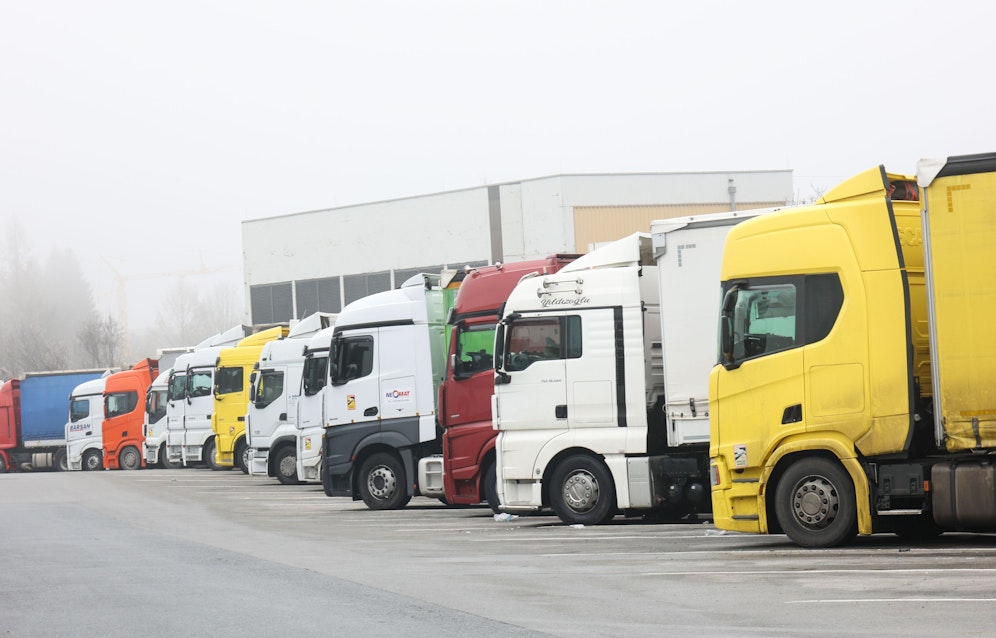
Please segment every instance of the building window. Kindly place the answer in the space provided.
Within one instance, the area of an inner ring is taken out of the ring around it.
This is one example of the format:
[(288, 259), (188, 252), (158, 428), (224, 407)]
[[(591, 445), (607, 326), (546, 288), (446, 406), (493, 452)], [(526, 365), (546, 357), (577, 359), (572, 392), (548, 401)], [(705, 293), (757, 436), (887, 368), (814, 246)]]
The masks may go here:
[(391, 289), (391, 281), (390, 272), (385, 271), (375, 273), (351, 275), (347, 275), (343, 277), (343, 286), (345, 302), (347, 304), (375, 293), (385, 291)]
[(252, 320), (254, 325), (281, 323), (288, 323), (293, 317), (292, 290), (290, 281), (282, 283), (250, 286), (250, 301)]
[(297, 318), (302, 319), (316, 312), (325, 312), (336, 313), (340, 312), (342, 307), (340, 293), (340, 277), (330, 277), (317, 279), (299, 280), (295, 282)]

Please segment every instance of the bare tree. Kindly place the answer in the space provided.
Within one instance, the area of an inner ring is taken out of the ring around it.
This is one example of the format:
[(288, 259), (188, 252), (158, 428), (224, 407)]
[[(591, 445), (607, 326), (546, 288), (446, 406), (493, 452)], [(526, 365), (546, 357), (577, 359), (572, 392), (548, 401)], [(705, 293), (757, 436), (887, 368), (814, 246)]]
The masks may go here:
[(238, 306), (234, 290), (229, 286), (220, 285), (204, 294), (199, 294), (193, 286), (184, 280), (180, 280), (163, 295), (161, 307), (155, 325), (155, 331), (162, 341), (162, 345), (193, 345), (211, 335), (222, 331), (240, 322), (241, 310)]
[(6, 226), (0, 258), (0, 336), (0, 368), (6, 376), (19, 376), (25, 372), (80, 367), (85, 360), (75, 336), (79, 325), (95, 312), (90, 286), (84, 277), (78, 260), (72, 251), (52, 252), (43, 271), (32, 255), (23, 230), (15, 217)]
[(85, 321), (77, 334), (77, 339), (82, 349), (89, 358), (87, 365), (94, 367), (113, 367), (119, 360), (123, 339), (123, 331), (119, 324), (109, 315), (103, 318), (95, 314)]

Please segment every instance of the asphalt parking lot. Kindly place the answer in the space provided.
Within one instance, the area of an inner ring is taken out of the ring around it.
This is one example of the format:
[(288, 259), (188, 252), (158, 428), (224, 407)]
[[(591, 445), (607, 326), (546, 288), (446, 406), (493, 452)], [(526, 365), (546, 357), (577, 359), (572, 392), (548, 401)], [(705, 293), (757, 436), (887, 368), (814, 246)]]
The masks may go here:
[(417, 498), (403, 511), (369, 512), (362, 502), (326, 498), (317, 485), (289, 486), (232, 471), (150, 469), (134, 472), (0, 474), (0, 497), (6, 537), (0, 583), (5, 601), (0, 608), (0, 636), (105, 635), (282, 635), (390, 635), (721, 636), (990, 636), (996, 616), (996, 536), (949, 534), (929, 543), (911, 544), (889, 535), (861, 538), (847, 547), (830, 550), (800, 550), (781, 536), (762, 537), (718, 532), (706, 518), (665, 525), (618, 518), (613, 524), (596, 527), (567, 527), (550, 515), (523, 516), (499, 523), (486, 507), (451, 508), (431, 499)]

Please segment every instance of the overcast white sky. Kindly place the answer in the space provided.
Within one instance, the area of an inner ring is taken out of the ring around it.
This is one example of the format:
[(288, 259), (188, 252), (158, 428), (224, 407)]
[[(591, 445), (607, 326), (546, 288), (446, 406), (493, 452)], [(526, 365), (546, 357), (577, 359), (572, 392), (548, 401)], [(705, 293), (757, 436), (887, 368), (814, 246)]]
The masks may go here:
[(259, 1), (0, 0), (0, 229), (17, 216), (38, 259), (65, 246), (79, 255), (103, 311), (115, 311), (114, 279), (105, 261), (129, 278), (131, 321), (154, 318), (157, 308), (139, 290), (169, 281), (142, 276), (204, 268), (241, 288), (241, 220), (561, 173), (793, 169), (801, 198), (879, 163), (894, 172), (914, 172), (917, 159), (996, 150), (993, 120), (996, 92), (992, 66), (996, 4), (982, 0), (937, 2), (661, 1)]

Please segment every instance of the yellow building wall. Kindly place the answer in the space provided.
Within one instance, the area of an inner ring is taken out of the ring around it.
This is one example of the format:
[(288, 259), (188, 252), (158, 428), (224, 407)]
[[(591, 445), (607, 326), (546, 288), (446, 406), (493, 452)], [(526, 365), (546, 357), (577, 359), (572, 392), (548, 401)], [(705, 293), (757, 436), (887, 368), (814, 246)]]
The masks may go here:
[[(649, 232), (652, 221), (656, 220), (729, 211), (730, 207), (728, 202), (719, 203), (624, 206), (605, 206), (575, 207), (573, 211), (574, 225), (574, 244), (576, 253), (587, 253), (596, 245), (616, 240), (636, 232)], [(737, 202), (737, 210), (744, 210), (784, 206), (786, 202)]]

